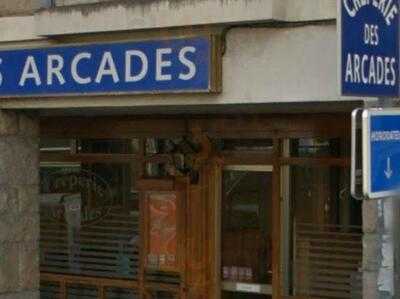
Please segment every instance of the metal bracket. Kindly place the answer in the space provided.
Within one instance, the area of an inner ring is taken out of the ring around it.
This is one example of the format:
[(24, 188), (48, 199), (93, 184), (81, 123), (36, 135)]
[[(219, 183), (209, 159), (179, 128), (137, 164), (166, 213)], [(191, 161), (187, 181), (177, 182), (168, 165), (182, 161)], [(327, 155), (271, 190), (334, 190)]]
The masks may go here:
[[(361, 129), (362, 123), (362, 116), (364, 109), (360, 108), (356, 108), (358, 109), (353, 110), (352, 114), (351, 143), (351, 194), (355, 199), (359, 200), (363, 200), (364, 198), (362, 184), (362, 159), (358, 155), (363, 152), (358, 148), (362, 146), (361, 134), (359, 134), (359, 129)], [(359, 180), (361, 179), (361, 185)]]

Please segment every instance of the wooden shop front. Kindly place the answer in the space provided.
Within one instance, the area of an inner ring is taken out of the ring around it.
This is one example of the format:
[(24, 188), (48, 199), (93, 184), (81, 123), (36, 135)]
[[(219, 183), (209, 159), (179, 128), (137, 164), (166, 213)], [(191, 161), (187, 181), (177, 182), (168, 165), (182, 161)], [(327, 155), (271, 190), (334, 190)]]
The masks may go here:
[(362, 260), (361, 231), (361, 207), (349, 196), (349, 150), (350, 116), (342, 114), (290, 114), (286, 115), (239, 115), (168, 117), (50, 117), (41, 119), (41, 298), (194, 298), (254, 299), (291, 297), (304, 298), (357, 298), (361, 292), (361, 277), (358, 271)]

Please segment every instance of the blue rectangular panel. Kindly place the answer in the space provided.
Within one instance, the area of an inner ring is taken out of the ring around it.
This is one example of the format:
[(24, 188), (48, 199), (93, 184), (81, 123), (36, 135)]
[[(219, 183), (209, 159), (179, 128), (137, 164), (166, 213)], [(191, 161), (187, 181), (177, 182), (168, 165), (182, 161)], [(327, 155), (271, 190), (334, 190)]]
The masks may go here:
[(392, 111), (382, 111), (370, 112), (367, 120), (369, 129), (366, 136), (367, 140), (366, 146), (368, 151), (365, 154), (367, 172), (369, 174), (366, 180), (367, 195), (372, 198), (379, 197), (383, 197), (395, 194), (399, 191), (400, 183), (400, 112)]
[(212, 89), (211, 67), (212, 46), (210, 37), (193, 37), (180, 39), (83, 45), (43, 48), (10, 50), (0, 51), (0, 96), (44, 96), (62, 94), (70, 95), (87, 94), (130, 93), (187, 92), (208, 92)]
[(348, 0), (340, 0), (340, 16), (341, 20), (340, 24), (341, 60), (340, 70), (341, 74), (341, 89), (342, 95), (353, 96), (381, 96), (394, 97), (399, 95), (399, 60), (400, 56), (399, 39), (399, 28), (400, 24), (399, 19), (399, 0), (383, 1), (372, 0), (370, 1)]

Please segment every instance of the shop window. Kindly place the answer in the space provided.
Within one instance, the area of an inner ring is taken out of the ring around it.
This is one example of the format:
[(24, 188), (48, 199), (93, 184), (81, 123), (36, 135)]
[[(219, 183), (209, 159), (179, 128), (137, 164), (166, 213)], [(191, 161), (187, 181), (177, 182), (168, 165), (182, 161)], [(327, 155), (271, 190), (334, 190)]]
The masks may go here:
[[(292, 227), (292, 283), (292, 295), (325, 298), (332, 296), (339, 298), (361, 298), (362, 286), (362, 279), (359, 270), (362, 266), (362, 240), (361, 217), (361, 203), (352, 199), (350, 195), (348, 169), (336, 167), (305, 167), (295, 166), (291, 168), (291, 188), (293, 212)], [(341, 281), (341, 286), (337, 285), (335, 281)]]
[(59, 283), (49, 282), (41, 281), (40, 284), (40, 298), (43, 299), (49, 299), (60, 298), (60, 287)]
[(346, 226), (357, 225), (361, 225), (361, 204), (351, 198), (350, 189), (350, 180), (348, 168), (332, 167), (291, 166), (291, 191), (295, 221), (302, 223), (311, 223), (317, 225), (341, 225)]
[[(41, 215), (40, 258), (40, 268), (41, 272), (52, 274), (62, 274), (137, 280), (139, 267), (139, 198), (138, 193), (135, 189), (135, 170), (134, 163), (113, 163), (112, 160), (101, 163), (89, 163), (84, 160), (73, 162), (62, 159), (69, 156), (59, 154), (60, 161), (41, 162), (40, 174), (41, 196), (40, 211)], [(97, 152), (124, 152), (133, 151), (132, 140), (106, 141), (80, 140), (74, 142), (58, 140), (42, 140), (42, 152), (63, 153), (68, 144), (76, 145), (78, 151)], [(69, 298), (74, 298), (75, 293), (71, 293)], [(87, 290), (88, 294), (93, 291)]]
[(74, 147), (75, 147), (75, 140), (71, 139), (61, 139), (49, 138), (45, 138), (40, 140), (40, 151), (43, 152), (71, 152)]
[(166, 291), (160, 291), (154, 290), (156, 291), (150, 291), (148, 292), (148, 296), (146, 296), (146, 299), (176, 299), (178, 298), (178, 294), (172, 292)]
[[(174, 138), (170, 139), (160, 138), (147, 138), (145, 144), (145, 152), (146, 158), (153, 161), (146, 163), (144, 176), (148, 178), (159, 178), (189, 175), (195, 179), (197, 175), (193, 168), (194, 166), (194, 156), (200, 151), (200, 146), (188, 138), (184, 137), (180, 138)], [(154, 157), (158, 157), (159, 158), (151, 159)]]
[(140, 143), (139, 139), (81, 139), (77, 141), (77, 152), (82, 153), (89, 153), (110, 154), (135, 154), (139, 152), (140, 148)]
[(67, 299), (78, 299), (87, 298), (87, 299), (91, 298), (95, 299), (98, 298), (98, 288), (94, 286), (90, 286), (78, 284), (70, 284), (72, 285), (67, 285)]
[(133, 290), (118, 288), (107, 288), (106, 291), (106, 298), (109, 299), (138, 299), (140, 298), (139, 293)]
[(330, 139), (322, 138), (301, 138), (297, 139), (291, 139), (290, 144), (290, 156), (293, 157), (348, 157), (350, 154), (350, 144), (348, 140), (337, 138)]
[(40, 152), (54, 152), (77, 153), (109, 154), (137, 154), (140, 149), (140, 143), (139, 139), (73, 139), (51, 138), (42, 138), (40, 142)]
[(213, 141), (215, 148), (219, 151), (247, 151), (245, 152), (252, 151), (257, 151), (268, 152), (273, 153), (273, 139), (214, 139)]
[(273, 297), (271, 296), (259, 294), (255, 294), (247, 295), (242, 293), (228, 292), (224, 292), (221, 297), (223, 299), (270, 299)]
[(271, 295), (272, 267), (272, 168), (267, 166), (263, 170), (258, 167), (244, 166), (229, 166), (224, 169), (223, 176), (222, 226), (222, 265), (221, 274), (222, 280), (223, 298), (269, 298), (264, 295)]

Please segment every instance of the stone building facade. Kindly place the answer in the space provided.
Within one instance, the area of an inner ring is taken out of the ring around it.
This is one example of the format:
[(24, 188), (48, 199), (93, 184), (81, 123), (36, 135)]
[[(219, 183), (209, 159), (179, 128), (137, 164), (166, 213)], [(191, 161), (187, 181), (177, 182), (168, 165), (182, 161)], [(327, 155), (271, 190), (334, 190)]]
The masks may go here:
[[(40, 119), (47, 116), (127, 115), (177, 115), (242, 113), (247, 114), (273, 113), (305, 115), (309, 113), (350, 113), (351, 108), (374, 104), (377, 99), (343, 98), (338, 93), (337, 64), (336, 0), (263, 0), (227, 1), (205, 0), (200, 1), (180, 0), (135, 1), (109, 0), (5, 0), (0, 2), (0, 49), (29, 48), (175, 37), (212, 33), (222, 36), (223, 43), (222, 70), (222, 92), (206, 94), (160, 94), (129, 95), (113, 94), (34, 97), (5, 97), (0, 100), (0, 231), (0, 299), (39, 298), (39, 125)], [(400, 298), (399, 280), (400, 252), (397, 238), (398, 204), (388, 200), (376, 202), (365, 202), (363, 209), (364, 250), (363, 265), (363, 298)]]
[(21, 113), (1, 112), (1, 146), (2, 150), (1, 167), (1, 207), (0, 211), (1, 221), (0, 247), (1, 252), (0, 289), (2, 298), (38, 298), (39, 278), (39, 205), (38, 186), (39, 182), (38, 173), (38, 142), (39, 134), (37, 118)]

